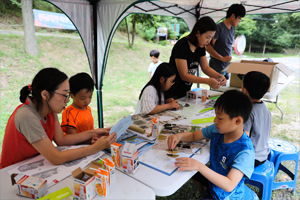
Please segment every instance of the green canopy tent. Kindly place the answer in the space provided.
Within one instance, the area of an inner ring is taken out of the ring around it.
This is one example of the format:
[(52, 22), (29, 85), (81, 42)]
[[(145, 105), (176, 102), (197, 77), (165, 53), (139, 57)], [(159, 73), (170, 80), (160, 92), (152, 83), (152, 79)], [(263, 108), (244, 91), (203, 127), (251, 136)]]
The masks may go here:
[(114, 34), (118, 26), (125, 17), (133, 13), (141, 13), (157, 15), (162, 15), (178, 17), (182, 18), (187, 24), (190, 30), (200, 16), (209, 16), (218, 21), (226, 16), (226, 12), (230, 5), (236, 3), (242, 3), (245, 7), (248, 14), (266, 14), (271, 13), (300, 12), (300, 0), (250, 0), (246, 1), (228, 0), (152, 0), (64, 0), (45, 0), (56, 6), (69, 17), (77, 29), (82, 39), (87, 55), (95, 85), (97, 91), (98, 113), (99, 127), (103, 127), (102, 85), (110, 46)]

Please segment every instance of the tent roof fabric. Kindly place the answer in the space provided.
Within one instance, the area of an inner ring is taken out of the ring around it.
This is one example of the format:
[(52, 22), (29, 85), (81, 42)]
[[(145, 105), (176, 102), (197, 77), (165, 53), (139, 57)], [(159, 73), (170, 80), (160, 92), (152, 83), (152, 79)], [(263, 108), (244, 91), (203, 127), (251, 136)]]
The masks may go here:
[[(75, 26), (80, 34), (84, 44), (88, 58), (92, 74), (96, 84), (96, 89), (101, 92), (104, 72), (106, 65), (109, 49), (114, 33), (121, 22), (125, 17), (132, 13), (143, 13), (157, 15), (162, 15), (179, 17), (183, 19), (191, 30), (199, 16), (209, 16), (218, 21), (226, 16), (227, 9), (234, 3), (241, 3), (246, 7), (246, 15), (291, 12), (300, 12), (300, 0), (246, 0), (242, 1), (232, 0), (154, 0), (69, 0), (46, 0), (59, 8), (68, 16)], [(102, 108), (100, 108), (100, 117), (102, 120)], [(103, 127), (103, 123), (100, 123), (100, 127)], [(101, 94), (98, 99), (101, 101)]]

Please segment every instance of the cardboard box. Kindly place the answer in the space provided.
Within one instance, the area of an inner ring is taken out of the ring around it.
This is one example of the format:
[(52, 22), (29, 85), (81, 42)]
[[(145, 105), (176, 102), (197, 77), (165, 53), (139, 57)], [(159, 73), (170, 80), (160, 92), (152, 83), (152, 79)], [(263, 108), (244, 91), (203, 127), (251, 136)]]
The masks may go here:
[(108, 158), (104, 158), (104, 159), (99, 160), (101, 161), (97, 161), (102, 164), (103, 166), (104, 164), (104, 169), (106, 169), (109, 173), (109, 186), (110, 186), (114, 185), (116, 181), (115, 180), (115, 165), (113, 161)]
[(107, 196), (109, 193), (109, 182), (110, 178), (109, 175), (109, 171), (105, 169), (98, 168), (95, 172), (96, 190), (97, 194), (101, 196), (102, 197), (107, 197)]
[(91, 163), (84, 171), (79, 167), (73, 171), (72, 170), (72, 174), (74, 178), (74, 195), (76, 200), (81, 200), (83, 199), (90, 200), (94, 198), (96, 194), (95, 179), (94, 173), (98, 168), (102, 168), (103, 167), (100, 163), (93, 161)]
[(122, 161), (123, 171), (127, 173), (134, 174), (139, 168), (139, 153), (135, 146), (135, 144), (127, 143), (126, 142), (122, 150)]
[(194, 91), (187, 91), (186, 96), (187, 99), (197, 99), (198, 97), (198, 93)]
[(122, 145), (117, 143), (113, 143), (112, 145), (111, 143), (111, 153), (113, 161), (114, 162), (116, 167), (121, 167), (122, 165), (121, 159)]
[(20, 174), (13, 174), (11, 175), (12, 185), (17, 184), (17, 194), (23, 196), (32, 198), (37, 199), (43, 197), (48, 190), (47, 182), (48, 181), (43, 179), (26, 175), (22, 173)]
[(245, 74), (246, 74), (251, 71), (259, 71), (265, 74), (270, 78), (270, 83), (271, 81), (270, 87), (268, 91), (269, 92), (273, 90), (277, 87), (278, 82), (279, 72), (280, 71), (287, 76), (289, 76), (294, 73), (294, 72), (285, 65), (281, 63), (271, 62), (251, 61), (245, 60), (241, 60), (236, 62), (231, 62), (229, 66), (226, 68), (228, 73), (231, 73), (230, 80), (230, 86), (235, 87), (242, 87), (242, 80)]

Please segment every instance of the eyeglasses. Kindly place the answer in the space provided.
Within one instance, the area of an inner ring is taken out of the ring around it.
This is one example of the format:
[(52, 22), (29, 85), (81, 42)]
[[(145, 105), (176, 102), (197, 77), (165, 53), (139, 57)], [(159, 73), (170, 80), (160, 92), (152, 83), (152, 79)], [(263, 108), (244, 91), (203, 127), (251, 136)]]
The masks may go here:
[(237, 18), (241, 21), (242, 21), (242, 18), (238, 16)]
[(173, 85), (175, 83), (175, 79), (171, 80), (169, 78), (169, 82)]
[(70, 94), (66, 95), (55, 92), (51, 92), (59, 95), (60, 95), (66, 98), (63, 100), (66, 101), (70, 98)]

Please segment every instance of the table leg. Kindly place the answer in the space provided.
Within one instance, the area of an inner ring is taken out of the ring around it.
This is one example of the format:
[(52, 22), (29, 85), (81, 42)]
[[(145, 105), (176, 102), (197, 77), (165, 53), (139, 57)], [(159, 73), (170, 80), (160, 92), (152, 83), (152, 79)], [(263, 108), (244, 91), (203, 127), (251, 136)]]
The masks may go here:
[(263, 101), (270, 103), (274, 103), (279, 110), (280, 110), (281, 114), (281, 119), (283, 119), (284, 114), (282, 109), (279, 107), (278, 103), (279, 95), (276, 96), (276, 101), (268, 100), (270, 99), (266, 99)]
[(276, 101), (275, 102), (276, 106), (281, 112), (281, 119), (283, 119), (284, 114), (282, 110), (278, 105), (278, 101), (279, 95), (276, 96)]

